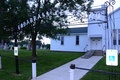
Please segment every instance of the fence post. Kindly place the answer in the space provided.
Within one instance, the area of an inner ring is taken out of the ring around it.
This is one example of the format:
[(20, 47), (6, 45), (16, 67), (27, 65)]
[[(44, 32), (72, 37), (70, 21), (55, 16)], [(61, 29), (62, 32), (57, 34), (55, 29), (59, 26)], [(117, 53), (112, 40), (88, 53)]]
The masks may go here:
[(74, 80), (74, 74), (75, 64), (71, 64), (70, 67), (70, 80)]
[(0, 56), (0, 69), (2, 69), (1, 57), (1, 53)]
[(36, 60), (34, 58), (32, 61), (32, 79), (35, 80), (36, 80)]

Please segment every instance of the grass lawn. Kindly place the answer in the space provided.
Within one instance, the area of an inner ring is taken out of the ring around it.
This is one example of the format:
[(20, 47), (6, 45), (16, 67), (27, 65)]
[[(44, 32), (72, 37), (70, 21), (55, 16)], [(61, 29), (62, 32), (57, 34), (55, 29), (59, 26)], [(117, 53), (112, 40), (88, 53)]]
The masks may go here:
[[(38, 76), (53, 69), (62, 65), (66, 63), (83, 55), (85, 53), (78, 53), (62, 52), (55, 52), (47, 50), (37, 50), (37, 54), (38, 52), (36, 60), (37, 62), (37, 76)], [(8, 58), (4, 57), (2, 57), (2, 70), (0, 70), (0, 80), (31, 80), (32, 72), (32, 63), (30, 62), (23, 61), (19, 60), (19, 69), (20, 75), (15, 76), (17, 75), (13, 74), (16, 73), (15, 63), (15, 59)], [(31, 57), (31, 53), (33, 52), (25, 50), (20, 50), (19, 48), (19, 53), (18, 57), (23, 59), (32, 60), (33, 58)], [(0, 54), (7, 56), (9, 56), (14, 57), (14, 53), (13, 51), (5, 52), (1, 50), (0, 49)]]
[[(96, 72), (89, 71), (82, 79), (79, 80), (109, 80), (109, 76), (108, 74)], [(106, 65), (106, 56), (100, 60), (92, 69), (97, 70), (108, 71), (109, 73), (109, 66)], [(120, 54), (118, 57), (118, 66), (116, 68), (116, 73), (120, 73)], [(116, 80), (120, 80), (120, 76), (116, 76)], [(110, 75), (112, 78), (112, 76), (115, 77), (113, 75)], [(111, 79), (110, 80), (114, 80), (112, 79)]]

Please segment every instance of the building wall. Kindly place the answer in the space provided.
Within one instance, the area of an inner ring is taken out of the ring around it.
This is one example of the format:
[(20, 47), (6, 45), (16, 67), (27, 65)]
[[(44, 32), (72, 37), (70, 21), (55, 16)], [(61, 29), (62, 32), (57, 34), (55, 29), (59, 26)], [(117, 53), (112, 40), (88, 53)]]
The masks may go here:
[(55, 40), (51, 39), (51, 49), (49, 50), (58, 51), (69, 51), (80, 52), (84, 52), (84, 49), (87, 44), (87, 40), (88, 42), (87, 38), (87, 34), (77, 34), (78, 37), (79, 35), (79, 45), (76, 45), (76, 35), (64, 36), (64, 45), (61, 45), (61, 41), (59, 40)]
[[(91, 42), (92, 38), (100, 38), (96, 36), (96, 37), (89, 37), (92, 35), (102, 35), (101, 39), (102, 39), (101, 45), (102, 43), (101, 49), (102, 51), (102, 48), (104, 52), (105, 48), (104, 46), (106, 43), (106, 38), (105, 33), (106, 35), (105, 27), (106, 29), (106, 23), (100, 22), (102, 21), (106, 21), (106, 16), (102, 15), (98, 15), (100, 16), (98, 17), (97, 18), (95, 13), (92, 18), (94, 19), (89, 18), (88, 21), (88, 37), (87, 35), (88, 41), (88, 50), (91, 50), (91, 46), (94, 44), (91, 44)], [(94, 9), (96, 10), (92, 10), (97, 13), (97, 12), (98, 11), (102, 9)], [(102, 12), (103, 11), (104, 12), (105, 10), (106, 9), (103, 10), (99, 12), (98, 13)], [(106, 13), (102, 13), (104, 14)], [(96, 21), (96, 19), (97, 19), (97, 20)], [(104, 48), (103, 48), (103, 47), (104, 47)]]
[[(118, 42), (119, 38), (119, 35), (120, 33), (118, 33), (118, 30), (120, 30), (120, 6), (116, 11), (115, 9), (114, 17), (114, 21), (113, 18), (113, 14), (111, 15), (111, 19), (109, 14), (108, 20), (108, 24), (109, 24), (108, 28), (107, 32), (108, 30), (107, 34), (109, 31), (109, 37), (107, 37), (107, 41), (109, 42), (109, 47), (107, 44), (107, 48), (110, 49), (117, 49), (120, 54), (120, 46)], [(112, 31), (114, 30), (113, 29), (117, 30), (116, 31), (116, 45), (113, 45), (113, 35), (114, 35)], [(112, 37), (110, 34), (112, 32)], [(113, 23), (115, 20), (115, 24)]]
[[(102, 37), (102, 49), (105, 44), (105, 38), (106, 40), (105, 33), (105, 23), (102, 24), (100, 25), (102, 26), (98, 26), (98, 24), (89, 25), (88, 28), (88, 37), (87, 35), (88, 41), (88, 50), (91, 50), (91, 46), (92, 46), (91, 42), (91, 38), (90, 35), (102, 35), (101, 39)], [(97, 38), (99, 37), (94, 37)], [(104, 49), (105, 51), (105, 48)]]
[[(91, 50), (91, 39), (90, 35), (94, 35), (101, 34), (102, 36), (102, 47), (104, 52), (107, 49), (113, 49), (113, 48), (118, 50), (119, 54), (120, 52), (120, 45), (118, 44), (119, 36), (120, 32), (119, 34), (118, 31), (120, 28), (120, 8), (114, 13), (115, 25), (113, 22), (113, 14), (111, 18), (112, 22), (111, 20), (112, 23), (110, 23), (110, 16), (108, 16), (108, 30), (107, 28), (106, 30), (107, 24), (105, 23), (98, 24), (99, 21), (93, 21), (87, 20), (89, 21), (88, 28), (88, 33), (86, 34), (79, 34), (79, 38), (80, 36), (79, 40), (80, 44), (78, 45), (75, 44), (76, 40), (76, 35), (64, 36), (64, 45), (61, 45), (61, 41), (51, 39), (51, 50), (58, 51), (73, 51), (80, 52), (84, 52), (84, 49), (88, 43), (87, 50)], [(111, 37), (111, 32), (114, 33), (112, 32), (114, 27), (115, 27), (116, 31), (116, 44), (117, 45), (113, 46), (113, 33)], [(105, 21), (106, 21), (106, 17), (105, 16), (101, 16), (100, 19), (100, 20)], [(95, 23), (96, 24), (91, 24), (91, 23)], [(105, 46), (103, 49), (104, 44)]]

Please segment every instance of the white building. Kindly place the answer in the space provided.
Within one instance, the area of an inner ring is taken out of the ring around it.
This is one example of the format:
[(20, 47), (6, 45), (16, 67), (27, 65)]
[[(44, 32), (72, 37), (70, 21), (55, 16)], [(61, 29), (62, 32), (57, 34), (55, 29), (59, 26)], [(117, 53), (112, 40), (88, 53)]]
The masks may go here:
[(59, 51), (71, 51), (80, 52), (84, 52), (84, 49), (87, 44), (87, 27), (84, 27), (80, 28), (72, 28), (71, 31), (70, 36), (65, 36), (67, 35), (60, 36), (61, 38), (61, 40), (55, 40), (51, 39), (51, 45), (50, 50)]
[[(107, 36), (108, 38), (107, 38), (107, 42), (110, 42), (106, 45), (107, 46), (107, 48), (110, 48), (110, 49), (117, 49), (120, 54), (120, 7), (116, 9), (114, 12), (111, 13), (111, 14), (109, 14), (108, 21), (109, 22), (108, 25), (110, 26), (108, 27), (107, 32), (109, 32), (109, 35), (107, 34), (108, 36)], [(110, 31), (112, 34), (110, 35)], [(110, 28), (112, 28), (112, 30)], [(108, 47), (108, 45), (110, 46)], [(108, 36), (109, 36), (109, 37)]]
[[(90, 18), (88, 20), (88, 27), (72, 28), (71, 27), (71, 31), (70, 36), (62, 35), (60, 40), (55, 40), (51, 39), (51, 49), (49, 50), (58, 51), (69, 51), (80, 52), (84, 52), (92, 50), (98, 50), (105, 51), (107, 49), (117, 49), (120, 53), (120, 24), (119, 26), (120, 22), (120, 7), (106, 17), (106, 8), (105, 8), (94, 9), (92, 10), (94, 15)], [(113, 33), (114, 31), (115, 33), (115, 34)], [(108, 21), (108, 26), (107, 24)], [(112, 18), (114, 17), (114, 19)], [(113, 15), (114, 13), (114, 16)]]

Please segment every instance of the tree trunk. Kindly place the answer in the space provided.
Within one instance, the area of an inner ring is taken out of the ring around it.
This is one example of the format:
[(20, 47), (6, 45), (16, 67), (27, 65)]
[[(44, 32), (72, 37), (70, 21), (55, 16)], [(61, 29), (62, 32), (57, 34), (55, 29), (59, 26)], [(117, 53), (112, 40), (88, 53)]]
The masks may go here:
[(37, 57), (36, 52), (36, 36), (32, 37), (32, 57)]

